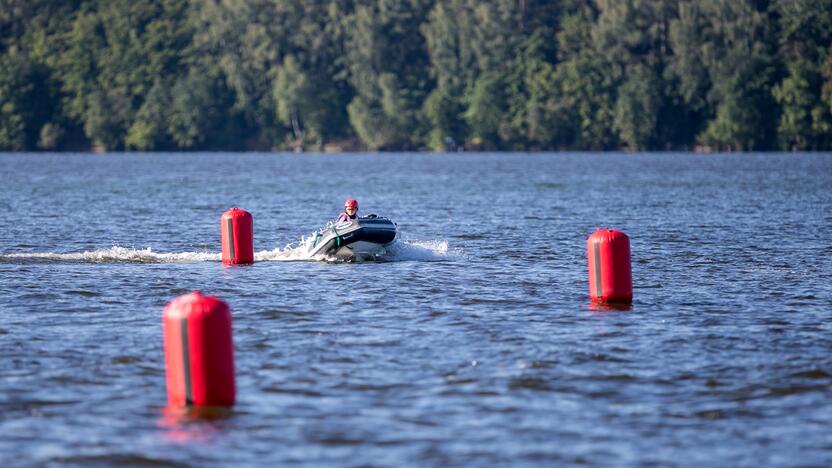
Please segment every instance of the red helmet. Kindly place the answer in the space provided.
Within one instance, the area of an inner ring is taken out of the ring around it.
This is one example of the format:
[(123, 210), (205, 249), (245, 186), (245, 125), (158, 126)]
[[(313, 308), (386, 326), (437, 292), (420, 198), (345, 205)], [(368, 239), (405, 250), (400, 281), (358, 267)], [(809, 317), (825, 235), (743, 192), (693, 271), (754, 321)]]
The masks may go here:
[(356, 199), (352, 198), (345, 200), (344, 207), (347, 208), (353, 208), (358, 209), (358, 203)]

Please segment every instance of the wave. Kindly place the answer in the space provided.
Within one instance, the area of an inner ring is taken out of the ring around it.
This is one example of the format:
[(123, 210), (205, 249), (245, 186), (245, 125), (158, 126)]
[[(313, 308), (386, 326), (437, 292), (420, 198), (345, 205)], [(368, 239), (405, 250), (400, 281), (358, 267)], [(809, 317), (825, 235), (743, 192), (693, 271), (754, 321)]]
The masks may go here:
[[(150, 247), (143, 249), (134, 249), (118, 246), (113, 246), (109, 248), (91, 251), (62, 253), (49, 252), (43, 253), (10, 253), (0, 254), (0, 263), (56, 263), (67, 262), (90, 263), (178, 263), (221, 262), (220, 252), (190, 252), (172, 253), (154, 252)], [(455, 259), (459, 253), (449, 249), (447, 241), (407, 241), (397, 240), (387, 248), (387, 254), (381, 257), (380, 261), (437, 261)], [(310, 256), (306, 254), (308, 244), (311, 240), (311, 236), (295, 244), (290, 244), (283, 248), (254, 252), (254, 262), (283, 261), (321, 261), (336, 262), (336, 259), (324, 256)]]
[[(411, 261), (431, 261), (452, 260), (458, 256), (459, 252), (450, 250), (447, 241), (405, 241), (397, 239), (387, 249), (387, 253), (379, 258), (380, 261), (390, 262)], [(309, 256), (307, 252), (309, 244), (312, 240), (312, 236), (301, 239), (300, 243), (287, 245), (284, 249), (277, 248), (273, 250), (256, 252), (254, 256), (255, 261), (316, 261), (339, 262), (343, 261), (335, 258), (323, 255)]]
[(388, 248), (388, 252), (384, 258), (390, 261), (430, 261), (453, 260), (461, 256), (461, 251), (449, 249), (448, 242), (443, 240), (425, 241), (403, 241), (397, 240)]
[(114, 246), (107, 249), (80, 252), (58, 253), (51, 252), (43, 253), (12, 253), (0, 254), (0, 262), (13, 263), (48, 262), (111, 263), (187, 263), (213, 261), (221, 261), (221, 254), (210, 252), (194, 252), (168, 253), (154, 252), (150, 247), (143, 249), (134, 249), (118, 246)]

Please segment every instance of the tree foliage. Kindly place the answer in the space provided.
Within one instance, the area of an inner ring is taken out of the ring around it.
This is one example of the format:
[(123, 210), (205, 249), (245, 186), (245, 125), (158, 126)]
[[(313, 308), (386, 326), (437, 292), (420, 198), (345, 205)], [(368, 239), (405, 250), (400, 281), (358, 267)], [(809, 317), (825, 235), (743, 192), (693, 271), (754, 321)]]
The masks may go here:
[(0, 0), (0, 150), (22, 151), (91, 148), (111, 150), (320, 149), (329, 144), (366, 149), (451, 149), (461, 147), (489, 149), (689, 149), (696, 146), (730, 150), (829, 150), (832, 146), (832, 0), (178, 0)]

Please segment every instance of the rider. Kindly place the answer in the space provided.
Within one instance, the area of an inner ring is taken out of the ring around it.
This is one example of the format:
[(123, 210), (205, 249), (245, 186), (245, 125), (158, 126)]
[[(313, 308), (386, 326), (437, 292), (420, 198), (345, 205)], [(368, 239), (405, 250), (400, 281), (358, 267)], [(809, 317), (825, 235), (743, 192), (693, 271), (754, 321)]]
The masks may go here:
[(344, 212), (340, 214), (340, 215), (337, 221), (338, 223), (342, 223), (349, 222), (358, 218), (357, 213), (359, 208), (357, 201), (353, 198), (349, 198), (351, 199), (346, 200), (344, 206)]

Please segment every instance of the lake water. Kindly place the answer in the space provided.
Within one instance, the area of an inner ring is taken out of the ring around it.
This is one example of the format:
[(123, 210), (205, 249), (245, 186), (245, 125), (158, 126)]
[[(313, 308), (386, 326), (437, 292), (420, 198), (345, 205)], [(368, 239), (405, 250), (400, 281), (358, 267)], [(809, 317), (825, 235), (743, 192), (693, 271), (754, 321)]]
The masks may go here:
[[(0, 155), (0, 353), (0, 457), (5, 465), (158, 465), (477, 466), (583, 464), (602, 466), (633, 465), (831, 465), (832, 454), (832, 154), (764, 154), (728, 155), (652, 154), (379, 154), (319, 155), (317, 154)], [(196, 289), (221, 297), (232, 307), (238, 401), (231, 416), (220, 420), (183, 419), (167, 415), (160, 312), (170, 299)], [(302, 239), (337, 216), (347, 197), (358, 198), (362, 214), (377, 213), (397, 221), (400, 238), (384, 262), (347, 263), (303, 260), (296, 249)], [(624, 230), (631, 238), (635, 303), (625, 312), (589, 308), (585, 240), (597, 226)], [(233, 205), (253, 213), (256, 262), (247, 268), (221, 266), (219, 216)]]

